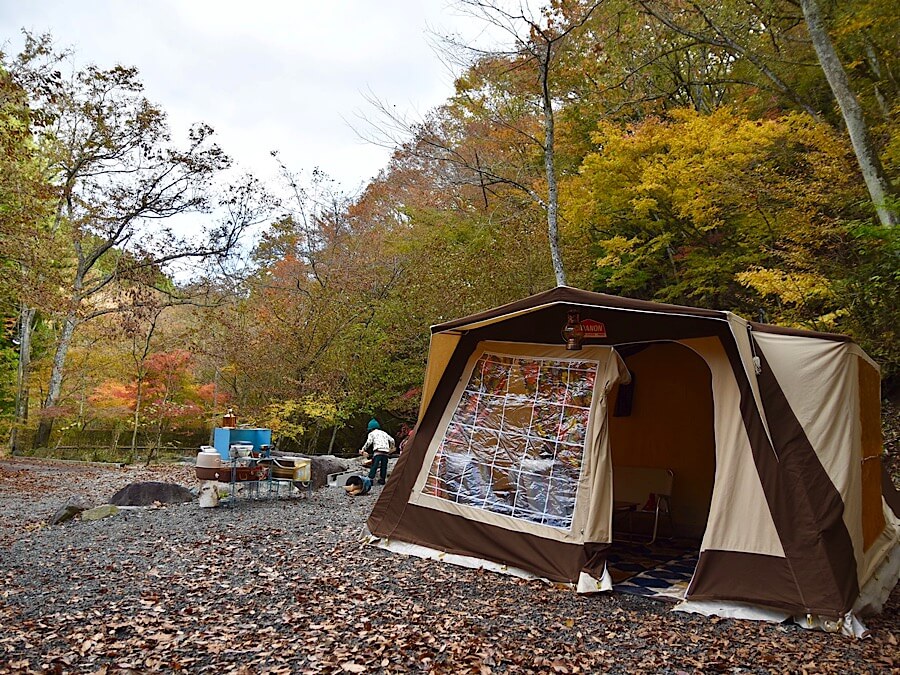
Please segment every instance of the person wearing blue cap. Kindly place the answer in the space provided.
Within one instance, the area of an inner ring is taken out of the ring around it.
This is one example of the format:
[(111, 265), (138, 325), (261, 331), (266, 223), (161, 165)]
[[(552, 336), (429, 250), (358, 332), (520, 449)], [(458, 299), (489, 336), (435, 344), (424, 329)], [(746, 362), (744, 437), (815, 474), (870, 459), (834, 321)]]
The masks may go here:
[(386, 483), (388, 456), (394, 449), (395, 442), (392, 436), (380, 429), (380, 424), (373, 417), (368, 424), (368, 434), (366, 442), (360, 451), (360, 455), (372, 455), (372, 463), (368, 477), (374, 482), (376, 474), (380, 469), (380, 477), (377, 484), (383, 485)]

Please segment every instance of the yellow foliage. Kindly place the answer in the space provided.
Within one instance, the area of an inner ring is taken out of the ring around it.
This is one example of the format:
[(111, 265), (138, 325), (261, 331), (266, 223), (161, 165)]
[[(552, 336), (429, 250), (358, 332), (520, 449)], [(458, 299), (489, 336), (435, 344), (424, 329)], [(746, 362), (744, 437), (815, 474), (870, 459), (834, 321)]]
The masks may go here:
[(580, 177), (569, 182), (564, 191), (564, 214), (568, 220), (603, 228), (613, 222), (612, 214), (648, 221), (661, 219), (669, 223), (683, 223), (702, 230), (720, 227), (730, 220), (762, 208), (771, 219), (780, 220), (780, 207), (814, 212), (827, 194), (852, 190), (854, 178), (847, 145), (833, 130), (802, 115), (792, 114), (769, 120), (750, 120), (725, 107), (709, 115), (682, 109), (672, 111), (670, 120), (651, 119), (623, 127), (602, 121), (592, 138), (599, 149), (586, 157), (580, 169)]
[(693, 303), (756, 313), (760, 295), (778, 299), (784, 304), (804, 307), (804, 315), (810, 319), (835, 308), (821, 306), (835, 297), (822, 262), (832, 259), (842, 244), (844, 224), (862, 195), (851, 148), (835, 130), (804, 115), (792, 113), (770, 119), (751, 119), (726, 106), (706, 115), (689, 108), (672, 110), (667, 118), (651, 118), (627, 125), (601, 120), (592, 136), (597, 149), (585, 157), (578, 174), (561, 185), (561, 210), (570, 240), (591, 242), (594, 256), (593, 283), (600, 289), (672, 302)]
[(812, 273), (788, 272), (776, 269), (754, 268), (754, 269), (736, 274), (737, 281), (746, 287), (755, 289), (760, 295), (777, 297), (783, 304), (802, 305), (812, 301), (817, 301), (834, 297), (834, 293), (828, 279), (821, 275)]
[(841, 329), (840, 321), (851, 314), (849, 310), (845, 308), (842, 308), (837, 310), (818, 316), (816, 320), (816, 324), (820, 330), (831, 332)]
[(641, 244), (639, 240), (635, 238), (628, 239), (620, 235), (605, 239), (603, 243), (606, 255), (597, 260), (597, 266), (620, 266), (622, 263), (622, 257), (624, 254), (633, 253), (634, 249)]
[(271, 403), (265, 408), (265, 424), (277, 436), (298, 441), (311, 426), (333, 426), (339, 419), (339, 412), (336, 404), (329, 396), (309, 395), (297, 400), (290, 399)]

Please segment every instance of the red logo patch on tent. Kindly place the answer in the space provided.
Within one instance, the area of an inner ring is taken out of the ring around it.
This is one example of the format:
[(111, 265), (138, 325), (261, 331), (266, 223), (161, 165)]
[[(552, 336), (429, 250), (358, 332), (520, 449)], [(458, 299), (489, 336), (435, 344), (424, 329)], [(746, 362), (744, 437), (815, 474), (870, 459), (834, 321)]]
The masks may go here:
[(604, 323), (589, 319), (583, 319), (580, 323), (585, 338), (605, 338), (607, 335)]

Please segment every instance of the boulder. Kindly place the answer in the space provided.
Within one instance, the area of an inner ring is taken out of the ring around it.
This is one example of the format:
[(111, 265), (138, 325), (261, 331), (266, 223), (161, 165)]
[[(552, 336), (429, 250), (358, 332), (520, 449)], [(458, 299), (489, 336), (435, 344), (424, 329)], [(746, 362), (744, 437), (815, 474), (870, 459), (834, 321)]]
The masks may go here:
[(81, 514), (81, 521), (94, 521), (115, 515), (121, 511), (117, 506), (110, 504), (105, 504), (83, 511)]
[(348, 461), (332, 455), (325, 455), (321, 456), (311, 456), (311, 474), (312, 486), (315, 488), (325, 486), (327, 482), (327, 477), (329, 474), (342, 472), (347, 470), (350, 465)]
[(63, 505), (62, 504), (48, 521), (48, 525), (54, 525), (63, 523), (72, 519), (77, 515), (90, 508), (90, 504), (82, 497), (78, 496), (71, 496)]
[(152, 482), (131, 483), (110, 498), (109, 503), (118, 506), (148, 506), (157, 502), (164, 504), (192, 502), (194, 497), (190, 490), (177, 484), (150, 481)]

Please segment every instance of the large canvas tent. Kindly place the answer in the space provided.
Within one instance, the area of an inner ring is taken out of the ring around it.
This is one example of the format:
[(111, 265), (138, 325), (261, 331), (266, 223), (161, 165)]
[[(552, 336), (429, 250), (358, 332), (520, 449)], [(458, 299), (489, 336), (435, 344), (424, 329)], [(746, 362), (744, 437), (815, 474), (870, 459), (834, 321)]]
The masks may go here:
[[(671, 469), (675, 477), (671, 500), (675, 529), (699, 539), (699, 560), (684, 598), (699, 611), (752, 616), (754, 607), (776, 609), (807, 622), (859, 633), (858, 614), (879, 609), (897, 581), (900, 558), (900, 521), (887, 500), (897, 495), (882, 474), (879, 367), (848, 337), (750, 323), (729, 312), (659, 304), (560, 287), (501, 307), (433, 327), (422, 403), (414, 438), (400, 458), (369, 519), (368, 530), (383, 547), (572, 585), (582, 592), (612, 589), (606, 562), (613, 538), (616, 467)], [(585, 337), (581, 350), (567, 350), (560, 333), (576, 309)]]

